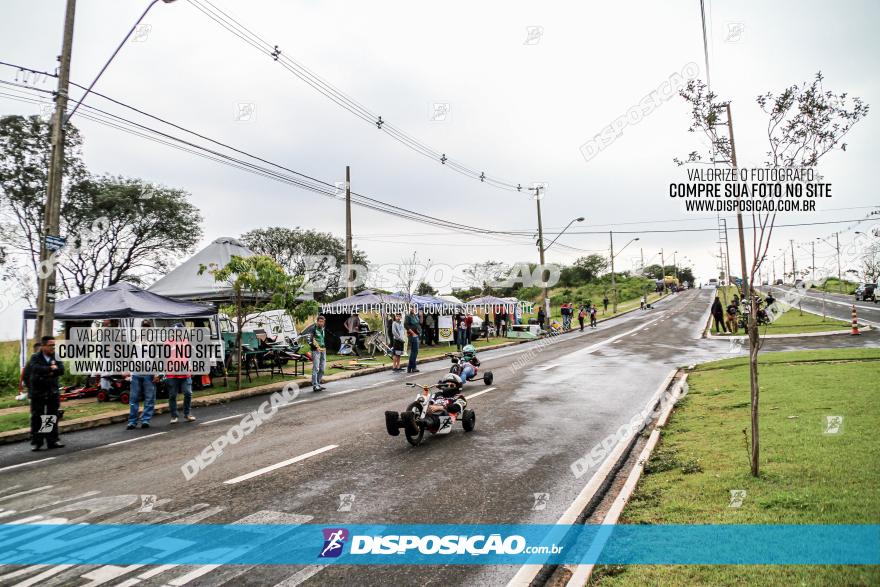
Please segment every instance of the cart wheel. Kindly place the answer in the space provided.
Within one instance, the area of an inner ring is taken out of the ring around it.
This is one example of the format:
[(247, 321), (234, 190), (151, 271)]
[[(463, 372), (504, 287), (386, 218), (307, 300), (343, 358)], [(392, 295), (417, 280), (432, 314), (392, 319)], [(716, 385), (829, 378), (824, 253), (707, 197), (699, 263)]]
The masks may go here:
[(108, 400), (108, 396), (106, 391), (102, 390), (97, 393), (96, 397), (98, 402), (105, 402)]
[(119, 401), (124, 404), (128, 404), (129, 402), (129, 393), (127, 392), (123, 392), (119, 397)]

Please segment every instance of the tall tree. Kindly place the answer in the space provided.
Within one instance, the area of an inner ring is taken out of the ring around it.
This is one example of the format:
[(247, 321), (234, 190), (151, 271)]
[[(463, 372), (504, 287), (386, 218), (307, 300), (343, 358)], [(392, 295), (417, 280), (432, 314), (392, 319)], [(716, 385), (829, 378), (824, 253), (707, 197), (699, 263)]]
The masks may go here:
[[(769, 145), (765, 168), (815, 168), (822, 157), (835, 150), (846, 151), (847, 145), (843, 140), (853, 127), (867, 115), (869, 108), (860, 98), (826, 90), (823, 85), (824, 77), (819, 71), (812, 81), (786, 87), (777, 94), (768, 92), (757, 97), (756, 103), (768, 116), (766, 132)], [(691, 106), (691, 124), (689, 132), (702, 132), (710, 141), (711, 151), (706, 155), (693, 150), (684, 160), (674, 158), (677, 164), (708, 162), (712, 164), (726, 164), (735, 161), (733, 145), (728, 136), (718, 132), (727, 126), (725, 111), (730, 112), (728, 102), (723, 102), (700, 80), (690, 80), (680, 94)], [(756, 319), (757, 309), (751, 292), (743, 292), (744, 299), (751, 304), (747, 333), (749, 340), (751, 434), (750, 459), (751, 475), (759, 476), (759, 405), (758, 356), (761, 343)], [(775, 220), (775, 213), (752, 213), (752, 255), (742, 251), (745, 276), (752, 287), (768, 253)]]
[[(341, 275), (340, 266), (345, 263), (345, 241), (328, 233), (298, 228), (271, 227), (248, 231), (240, 239), (257, 254), (270, 256), (291, 275), (304, 277), (308, 285), (309, 280), (321, 281), (322, 291), (315, 291), (315, 297), (320, 300), (330, 299), (344, 289), (344, 284), (340, 284)], [(353, 254), (353, 264), (367, 267), (369, 257), (362, 251), (354, 247)]]
[[(50, 123), (38, 115), (26, 117), (14, 115), (0, 117), (0, 240), (3, 244), (4, 278), (17, 283), (23, 296), (31, 301), (35, 300), (35, 277), (38, 271), (40, 246), (43, 239), (43, 224), (50, 150)], [(65, 135), (62, 201), (66, 201), (83, 186), (88, 177), (81, 155), (82, 139), (76, 127), (70, 126)]]
[(188, 194), (181, 190), (159, 186), (137, 179), (105, 176), (85, 182), (85, 188), (72, 193), (63, 206), (61, 211), (70, 241), (59, 257), (59, 278), (67, 296), (90, 292), (123, 280), (136, 283), (167, 273), (176, 259), (192, 250), (202, 237), (202, 217), (198, 209), (188, 201)]

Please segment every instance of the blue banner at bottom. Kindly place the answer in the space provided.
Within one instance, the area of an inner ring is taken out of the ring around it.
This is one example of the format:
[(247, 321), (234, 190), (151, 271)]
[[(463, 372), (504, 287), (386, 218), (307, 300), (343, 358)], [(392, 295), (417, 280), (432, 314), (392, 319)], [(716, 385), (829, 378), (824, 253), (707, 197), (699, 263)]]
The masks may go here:
[(103, 565), (166, 564), (196, 565), (215, 564), (283, 565), (324, 564), (410, 565), (439, 564), (808, 564), (880, 565), (880, 525), (409, 525), (96, 525), (0, 524), (0, 564), (26, 565), (45, 564)]

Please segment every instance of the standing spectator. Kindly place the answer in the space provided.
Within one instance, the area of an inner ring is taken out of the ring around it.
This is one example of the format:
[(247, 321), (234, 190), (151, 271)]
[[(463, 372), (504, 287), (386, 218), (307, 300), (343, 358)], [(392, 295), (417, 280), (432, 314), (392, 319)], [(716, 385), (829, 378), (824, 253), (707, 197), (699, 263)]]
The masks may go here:
[(64, 374), (64, 366), (62, 362), (56, 360), (54, 352), (55, 346), (55, 340), (53, 336), (42, 336), (40, 349), (31, 356), (28, 365), (28, 371), (30, 379), (31, 440), (33, 452), (41, 450), (45, 438), (48, 449), (61, 448), (65, 445), (58, 441), (59, 434), (59, 412), (60, 402), (58, 378)]
[(593, 304), (590, 309), (589, 313), (590, 319), (590, 325), (593, 329), (597, 327), (597, 308), (595, 304)]
[(537, 315), (538, 324), (540, 329), (544, 331), (544, 326), (546, 319), (546, 314), (543, 305), (539, 309)]
[(502, 317), (501, 310), (498, 306), (494, 306), (494, 321), (496, 333), (500, 336), (501, 330)]
[(465, 316), (460, 310), (454, 317), (455, 338), (456, 340), (457, 350), (461, 351), (463, 346), (467, 344), (465, 340), (466, 335), (465, 328)]
[(414, 305), (411, 309), (404, 322), (404, 326), (408, 337), (409, 349), (409, 357), (407, 373), (415, 373), (420, 371), (416, 367), (417, 356), (419, 351), (419, 342), (421, 333), (421, 329)]
[[(30, 358), (21, 371), (20, 383), (20, 387), (26, 394), (27, 399), (30, 400), (32, 396), (31, 379), (31, 365)], [(42, 342), (38, 341), (33, 344), (33, 351), (31, 357), (39, 353), (42, 347)]]
[(436, 328), (436, 322), (434, 314), (428, 313), (425, 318), (425, 334), (426, 344), (429, 346), (433, 346), (434, 342), (434, 332)]
[(603, 315), (606, 313), (608, 308), (609, 302), (607, 295), (605, 295), (602, 300), (603, 306)]
[(319, 392), (325, 389), (322, 384), (322, 381), (326, 364), (326, 335), (325, 326), (326, 320), (323, 315), (318, 315), (311, 338), (312, 366), (312, 382), (313, 392)]
[(723, 329), (723, 332), (727, 333), (728, 331), (724, 319), (724, 309), (718, 296), (717, 295), (711, 307), (711, 311), (714, 321), (716, 333)]
[(580, 332), (583, 332), (584, 328), (584, 324), (587, 313), (584, 307), (582, 306), (578, 314), (578, 319), (580, 330)]
[[(131, 373), (130, 385), (129, 404), (130, 409), (127, 430), (132, 430), (136, 428), (138, 421), (139, 403), (143, 398), (144, 408), (140, 418), (141, 428), (146, 429), (150, 428), (150, 421), (154, 413), (156, 394), (156, 389), (155, 384), (158, 380), (158, 376), (140, 373)], [(148, 320), (144, 320), (141, 325), (141, 328), (148, 328), (152, 327), (152, 322)]]
[(469, 312), (465, 317), (465, 332), (466, 344), (471, 344), (472, 340), (472, 335), (473, 317)]
[[(190, 374), (166, 374), (164, 383), (168, 396), (168, 403), (171, 415), (170, 424), (178, 423), (178, 414), (177, 397), (179, 393), (183, 392), (183, 410), (185, 420), (189, 422), (197, 420), (191, 413), (192, 387), (192, 379)], [(184, 347), (190, 345), (188, 340), (169, 342), (172, 347), (172, 359), (177, 360), (185, 360)], [(182, 329), (185, 325), (178, 323), (172, 327)]]
[(404, 327), (401, 321), (401, 313), (395, 313), (391, 328), (392, 334), (392, 353), (393, 371), (399, 371), (403, 369), (400, 366), (400, 360), (404, 350), (405, 338), (405, 332)]
[(561, 313), (563, 321), (563, 330), (567, 331), (571, 329), (572, 312), (572, 308), (571, 303), (566, 302), (562, 304), (561, 309)]

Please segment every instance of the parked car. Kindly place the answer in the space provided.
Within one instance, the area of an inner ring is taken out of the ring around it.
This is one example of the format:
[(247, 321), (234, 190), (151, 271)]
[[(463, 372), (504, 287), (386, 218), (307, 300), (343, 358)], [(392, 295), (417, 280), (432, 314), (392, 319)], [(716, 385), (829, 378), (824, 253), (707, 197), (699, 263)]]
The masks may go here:
[(784, 283), (782, 279), (777, 279), (775, 282), (776, 285), (783, 285), (783, 283)]
[(855, 301), (872, 301), (876, 303), (876, 288), (877, 284), (873, 283), (862, 283), (855, 289)]

